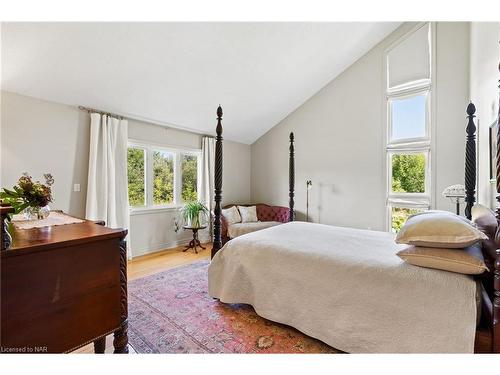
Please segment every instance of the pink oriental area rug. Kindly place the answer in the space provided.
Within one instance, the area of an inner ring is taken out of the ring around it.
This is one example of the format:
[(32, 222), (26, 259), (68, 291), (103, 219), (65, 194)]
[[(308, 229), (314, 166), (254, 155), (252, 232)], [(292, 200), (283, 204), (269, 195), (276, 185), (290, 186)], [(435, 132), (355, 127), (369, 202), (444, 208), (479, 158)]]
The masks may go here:
[(207, 275), (208, 261), (204, 260), (129, 282), (129, 343), (139, 353), (339, 353), (322, 342), (307, 336), (293, 328), (261, 318), (255, 312), (251, 306), (240, 304), (223, 304), (208, 295)]

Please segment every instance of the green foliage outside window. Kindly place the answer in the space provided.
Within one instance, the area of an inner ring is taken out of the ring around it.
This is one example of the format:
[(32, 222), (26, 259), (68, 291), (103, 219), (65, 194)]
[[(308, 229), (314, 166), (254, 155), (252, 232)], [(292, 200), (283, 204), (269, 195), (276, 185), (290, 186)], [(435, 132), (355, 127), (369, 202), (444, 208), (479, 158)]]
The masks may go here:
[(158, 205), (164, 205), (173, 203), (174, 199), (174, 157), (172, 153), (156, 151), (153, 151), (153, 204)]
[(414, 209), (406, 208), (392, 207), (392, 225), (391, 225), (393, 233), (397, 233), (405, 223), (409, 216), (410, 216), (417, 213), (422, 212), (422, 209)]
[[(180, 171), (174, 174), (174, 167), (175, 153), (166, 151), (152, 151), (153, 187), (148, 186), (148, 191), (152, 188), (153, 205), (164, 205), (173, 204), (175, 200), (174, 198), (175, 174), (181, 179), (181, 187), (180, 198), (182, 202), (192, 202), (198, 200), (197, 186), (198, 158), (196, 155), (184, 154), (177, 154), (180, 158)], [(146, 164), (146, 150), (139, 148), (129, 147), (127, 152), (128, 172), (128, 186), (129, 202), (130, 206), (146, 206), (146, 182), (145, 178)]]
[(130, 206), (140, 206), (145, 205), (145, 153), (143, 149), (135, 148), (128, 148), (128, 188), (129, 202)]
[(400, 193), (425, 193), (425, 154), (394, 154), (392, 157), (392, 191)]
[[(425, 193), (425, 154), (421, 153), (419, 154), (396, 154), (392, 155), (392, 191), (396, 193)], [(403, 208), (399, 207), (393, 207), (391, 216), (392, 220), (391, 226), (394, 233), (398, 232), (404, 224), (409, 216), (422, 211), (422, 209)]]
[(190, 202), (198, 200), (197, 187), (197, 157), (193, 155), (182, 155), (181, 163), (182, 173), (182, 202)]

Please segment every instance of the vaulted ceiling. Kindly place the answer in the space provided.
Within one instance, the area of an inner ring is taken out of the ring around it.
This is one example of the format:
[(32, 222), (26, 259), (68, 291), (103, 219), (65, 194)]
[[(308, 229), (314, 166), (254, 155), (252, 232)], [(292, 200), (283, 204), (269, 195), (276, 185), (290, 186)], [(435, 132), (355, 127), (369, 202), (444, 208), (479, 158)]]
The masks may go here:
[(224, 109), (224, 135), (226, 139), (247, 143), (253, 142), (278, 123), (395, 29), (400, 23), (333, 23), (3, 23), (1, 31), (1, 86), (4, 90), (70, 105), (82, 105), (166, 125), (174, 126), (206, 134), (214, 134), (216, 108), (220, 103)]

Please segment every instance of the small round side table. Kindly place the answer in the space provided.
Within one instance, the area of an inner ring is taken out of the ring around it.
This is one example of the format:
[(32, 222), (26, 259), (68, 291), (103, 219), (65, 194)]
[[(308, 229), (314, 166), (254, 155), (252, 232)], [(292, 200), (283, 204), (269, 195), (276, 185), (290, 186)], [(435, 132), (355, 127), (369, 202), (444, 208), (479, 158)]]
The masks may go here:
[(187, 251), (189, 249), (193, 248), (196, 254), (198, 253), (197, 248), (198, 245), (201, 249), (206, 249), (201, 244), (198, 238), (198, 231), (207, 228), (207, 226), (200, 226), (196, 227), (184, 225), (183, 228), (185, 230), (192, 230), (193, 234), (193, 238), (189, 243), (187, 247), (183, 250), (183, 252)]

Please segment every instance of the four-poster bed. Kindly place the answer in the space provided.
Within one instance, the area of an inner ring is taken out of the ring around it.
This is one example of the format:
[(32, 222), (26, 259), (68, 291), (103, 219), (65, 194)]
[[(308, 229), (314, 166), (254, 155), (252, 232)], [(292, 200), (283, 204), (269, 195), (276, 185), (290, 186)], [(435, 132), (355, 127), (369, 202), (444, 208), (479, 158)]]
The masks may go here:
[[(482, 245), (483, 256), (489, 270), (473, 280), (472, 276), (406, 265), (395, 256), (398, 247), (392, 234), (307, 223), (293, 222), (236, 238), (228, 243), (221, 251), (220, 230), (220, 204), (222, 188), (222, 142), (221, 107), (218, 111), (215, 175), (215, 237), (209, 276), (209, 294), (224, 303), (250, 303), (259, 315), (274, 321), (290, 325), (341, 350), (349, 352), (461, 352), (500, 353), (500, 207), (495, 216), (490, 210), (478, 205), (474, 207), (476, 183), (476, 146), (475, 107), (471, 102), (466, 109), (468, 117), (465, 162), (466, 216), (474, 221), (489, 237)], [(289, 169), (289, 209), (291, 222), (294, 214), (294, 135), (290, 132)], [(497, 146), (497, 199), (500, 203), (500, 147)], [(496, 142), (500, 146), (500, 131)]]

